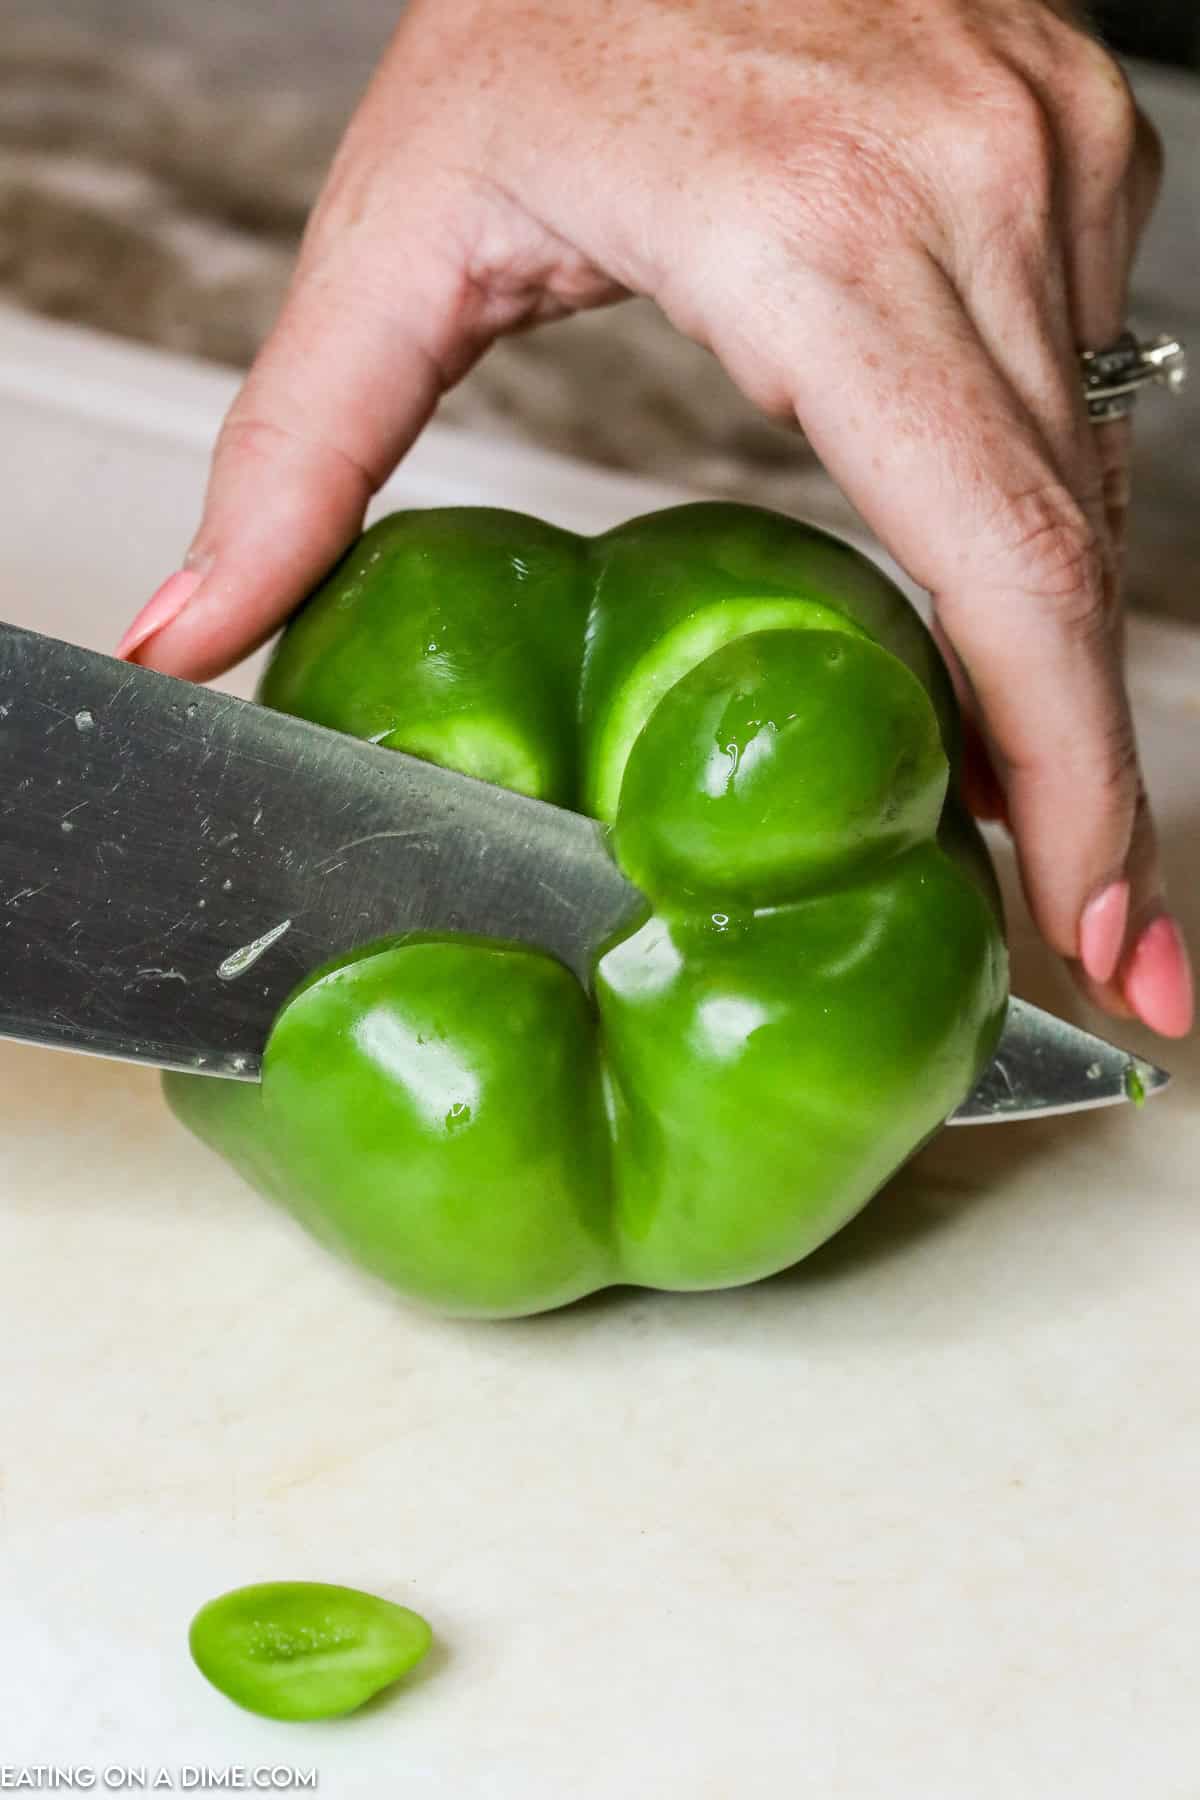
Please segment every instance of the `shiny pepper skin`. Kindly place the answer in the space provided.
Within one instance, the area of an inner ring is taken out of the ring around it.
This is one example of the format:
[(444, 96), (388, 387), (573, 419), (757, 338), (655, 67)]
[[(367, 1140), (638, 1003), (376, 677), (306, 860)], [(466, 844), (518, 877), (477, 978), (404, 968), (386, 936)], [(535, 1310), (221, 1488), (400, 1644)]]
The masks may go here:
[(353, 1588), (313, 1582), (271, 1582), (239, 1588), (208, 1602), (196, 1615), (189, 1630), (189, 1649), (196, 1665), (213, 1686), (244, 1709), (278, 1720), (304, 1721), (343, 1716), (410, 1671), (426, 1655), (433, 1638), (427, 1622), (412, 1610)]
[(473, 508), (397, 513), (365, 533), (287, 627), (261, 684), (265, 704), (596, 816), (612, 825), (617, 859), (650, 899), (651, 916), (599, 959), (589, 995), (559, 963), (529, 948), (441, 934), (366, 946), (309, 978), (280, 1013), (267, 1047), (261, 1089), (181, 1075), (166, 1080), (178, 1116), (328, 1243), (409, 1297), (461, 1316), (506, 1317), (553, 1308), (613, 1282), (696, 1290), (751, 1282), (800, 1260), (854, 1214), (965, 1097), (995, 1047), (1008, 991), (1003, 928), (991, 865), (957, 794), (958, 726), (952, 691), (932, 640), (902, 594), (864, 556), (821, 531), (754, 508), (701, 503), (639, 518), (590, 541), (520, 514)]

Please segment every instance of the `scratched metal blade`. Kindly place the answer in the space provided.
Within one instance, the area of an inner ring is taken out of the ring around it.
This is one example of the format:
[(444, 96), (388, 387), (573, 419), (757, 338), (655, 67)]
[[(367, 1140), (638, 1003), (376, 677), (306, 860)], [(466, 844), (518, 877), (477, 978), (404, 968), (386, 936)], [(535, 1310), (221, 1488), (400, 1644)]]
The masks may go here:
[[(465, 931), (544, 946), (587, 982), (595, 952), (644, 910), (644, 901), (609, 858), (600, 826), (585, 818), (220, 694), (0, 623), (0, 1035), (194, 1071), (255, 1079), (271, 1022), (296, 982), (331, 955), (378, 937), (416, 928)], [(1163, 1088), (1166, 1073), (1022, 1001), (1013, 1000), (997, 1055), (951, 1124), (995, 1122), (1104, 1105)]]
[(1166, 1071), (1021, 999), (1012, 998), (1009, 1003), (1001, 1041), (987, 1069), (973, 1091), (948, 1121), (951, 1125), (982, 1124), (1068, 1113), (1144, 1099), (1164, 1090), (1171, 1078)]
[(297, 981), (336, 952), (412, 929), (448, 929), (526, 942), (548, 949), (587, 981), (595, 951), (646, 908), (641, 896), (620, 874), (594, 821), (256, 706), (0, 623), (0, 1035), (194, 1071), (255, 1079), (272, 1021)]

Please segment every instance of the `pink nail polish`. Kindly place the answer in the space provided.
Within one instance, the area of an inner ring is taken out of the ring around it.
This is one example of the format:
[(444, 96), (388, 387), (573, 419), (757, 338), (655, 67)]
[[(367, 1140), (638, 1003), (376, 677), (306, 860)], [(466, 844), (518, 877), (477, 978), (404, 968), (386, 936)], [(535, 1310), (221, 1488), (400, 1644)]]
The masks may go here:
[(1118, 963), (1124, 940), (1129, 911), (1130, 887), (1127, 880), (1110, 883), (1090, 900), (1082, 912), (1079, 928), (1079, 958), (1086, 972), (1094, 981), (1103, 984), (1111, 980)]
[(175, 572), (163, 583), (133, 621), (118, 644), (115, 654), (118, 659), (127, 659), (151, 637), (176, 618), (190, 599), (203, 578), (203, 571), (186, 569)]
[(1126, 999), (1141, 1020), (1161, 1035), (1173, 1038), (1183, 1037), (1191, 1030), (1194, 1012), (1193, 976), (1189, 956), (1178, 923), (1165, 913), (1154, 919), (1145, 929), (1136, 943), (1123, 984)]

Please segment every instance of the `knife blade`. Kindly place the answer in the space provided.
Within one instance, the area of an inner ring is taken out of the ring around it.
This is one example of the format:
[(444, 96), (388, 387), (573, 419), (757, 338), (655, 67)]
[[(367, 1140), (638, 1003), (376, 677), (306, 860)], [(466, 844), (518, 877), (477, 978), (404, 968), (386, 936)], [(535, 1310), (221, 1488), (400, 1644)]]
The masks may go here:
[[(183, 682), (9, 624), (0, 626), (0, 1036), (217, 1076), (257, 1080), (270, 1027), (291, 990), (316, 966), (357, 945), (412, 930), (452, 930), (532, 944), (560, 958), (586, 986), (597, 955), (650, 911), (647, 901), (616, 867), (603, 825), (580, 815), (206, 688)], [(1166, 1073), (1025, 1002), (1013, 1000), (994, 1061), (951, 1123), (978, 1123), (1109, 1104), (1165, 1086)]]

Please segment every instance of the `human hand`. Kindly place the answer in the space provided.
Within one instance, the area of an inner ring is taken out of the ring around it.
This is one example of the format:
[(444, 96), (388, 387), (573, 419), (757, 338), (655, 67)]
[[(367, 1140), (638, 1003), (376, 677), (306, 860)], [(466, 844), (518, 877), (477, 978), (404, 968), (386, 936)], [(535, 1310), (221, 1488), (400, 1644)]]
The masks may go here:
[(1119, 589), (1129, 450), (1127, 425), (1089, 426), (1080, 390), (1078, 349), (1110, 344), (1123, 327), (1129, 268), (1158, 186), (1158, 149), (1114, 62), (1051, 0), (553, 0), (415, 0), (349, 129), (310, 223), (285, 309), (229, 413), (216, 448), (203, 520), (187, 559), (127, 633), (121, 652), (169, 673), (207, 679), (269, 636), (348, 543), (369, 501), (450, 387), (499, 335), (634, 293), (651, 296), (682, 331), (712, 349), (746, 394), (769, 414), (797, 418), (826, 466), (902, 566), (932, 593), (938, 622), (985, 752), (976, 766), (1012, 828), (1030, 907), (1041, 931), (1100, 1004), (1181, 1036), (1193, 1017), (1188, 953), (1166, 907), (1121, 667)]

